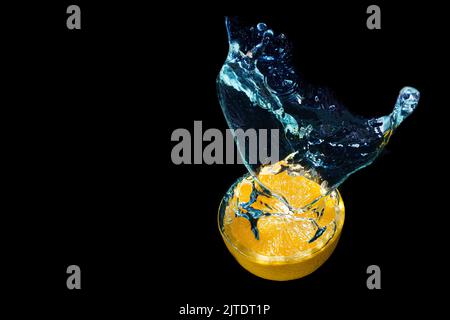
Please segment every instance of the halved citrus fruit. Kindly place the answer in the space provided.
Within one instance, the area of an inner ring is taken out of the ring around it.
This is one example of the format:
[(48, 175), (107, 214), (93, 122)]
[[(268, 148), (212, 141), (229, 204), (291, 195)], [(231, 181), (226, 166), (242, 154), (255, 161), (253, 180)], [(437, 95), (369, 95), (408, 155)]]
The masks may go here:
[(344, 222), (344, 205), (337, 189), (321, 197), (321, 185), (301, 175), (291, 175), (285, 170), (275, 174), (261, 171), (256, 178), (250, 175), (245, 176), (237, 181), (230, 189), (222, 201), (219, 210), (219, 227), (221, 234), (228, 249), (239, 263), (243, 267), (253, 274), (266, 279), (283, 281), (301, 278), (313, 272), (326, 261), (336, 247)]

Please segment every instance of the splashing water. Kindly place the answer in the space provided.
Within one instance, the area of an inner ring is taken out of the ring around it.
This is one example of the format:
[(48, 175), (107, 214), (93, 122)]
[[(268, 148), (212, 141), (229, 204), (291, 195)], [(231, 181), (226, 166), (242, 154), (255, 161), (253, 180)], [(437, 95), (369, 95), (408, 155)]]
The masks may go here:
[[(311, 201), (310, 205), (323, 196), (330, 194), (349, 176), (356, 171), (372, 163), (384, 148), (392, 133), (406, 117), (412, 113), (418, 104), (419, 92), (414, 88), (406, 87), (401, 90), (391, 114), (376, 118), (367, 119), (351, 114), (326, 88), (314, 87), (304, 82), (294, 70), (290, 62), (290, 48), (284, 33), (277, 34), (262, 22), (252, 27), (241, 27), (236, 18), (226, 18), (226, 25), (229, 43), (229, 53), (217, 79), (217, 87), (220, 104), (230, 129), (280, 129), (279, 154), (282, 160), (273, 175), (286, 170), (290, 176), (303, 176), (318, 183), (321, 187), (321, 196)], [(284, 203), (287, 213), (302, 209), (294, 206), (286, 201), (282, 190), (270, 190), (258, 177), (262, 169), (274, 169), (261, 163), (251, 164), (244, 146), (238, 144), (239, 151), (249, 172), (258, 183), (264, 192)], [(247, 218), (251, 222), (268, 212), (244, 210)], [(247, 209), (252, 203), (244, 203)], [(258, 197), (254, 196), (253, 201)]]
[[(220, 103), (230, 129), (267, 128), (277, 128), (284, 132), (280, 139), (280, 158), (287, 158), (314, 176), (320, 177), (321, 182), (326, 181), (328, 191), (335, 189), (352, 173), (370, 164), (380, 153), (399, 124), (415, 110), (419, 99), (419, 92), (414, 88), (406, 87), (401, 90), (392, 113), (378, 118), (366, 119), (353, 115), (340, 103), (334, 98), (331, 92), (323, 88), (315, 88), (300, 81), (289, 62), (290, 52), (285, 34), (276, 34), (263, 23), (259, 23), (256, 27), (240, 28), (236, 19), (227, 18), (226, 23), (229, 40), (229, 53), (219, 75), (217, 84)], [(251, 164), (242, 146), (238, 146), (245, 163), (251, 173), (256, 176), (261, 164)]]

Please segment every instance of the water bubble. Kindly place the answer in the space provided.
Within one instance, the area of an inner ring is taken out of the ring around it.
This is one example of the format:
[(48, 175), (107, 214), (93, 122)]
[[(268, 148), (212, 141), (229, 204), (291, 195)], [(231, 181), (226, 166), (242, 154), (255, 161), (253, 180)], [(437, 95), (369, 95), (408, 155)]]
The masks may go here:
[(272, 30), (270, 28), (269, 30), (265, 31), (263, 35), (263, 37), (272, 37), (274, 34)]
[(261, 32), (266, 30), (267, 29), (267, 25), (264, 23), (258, 23), (257, 26), (258, 31), (262, 31)]

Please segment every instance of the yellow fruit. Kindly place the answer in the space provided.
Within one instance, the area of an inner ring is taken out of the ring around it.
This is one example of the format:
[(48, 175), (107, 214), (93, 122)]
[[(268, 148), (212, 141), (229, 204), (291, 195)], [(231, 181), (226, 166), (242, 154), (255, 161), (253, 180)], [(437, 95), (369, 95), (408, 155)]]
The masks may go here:
[[(262, 278), (273, 280), (290, 280), (300, 278), (309, 274), (314, 271), (328, 259), (337, 244), (344, 222), (344, 206), (339, 193), (334, 191), (325, 196), (321, 197), (321, 188), (319, 184), (300, 175), (290, 175), (287, 170), (274, 174), (269, 172), (261, 171), (257, 178), (261, 183), (275, 194), (282, 195), (286, 201), (264, 193), (257, 181), (251, 175), (242, 179), (229, 192), (229, 196), (224, 198), (219, 209), (219, 228), (227, 248), (241, 265), (250, 272)], [(267, 214), (260, 217), (254, 221), (256, 227), (252, 231), (251, 216), (245, 206), (251, 199), (252, 192), (256, 188), (257, 197), (251, 204), (251, 210), (260, 210)], [(313, 200), (320, 198), (309, 206)]]

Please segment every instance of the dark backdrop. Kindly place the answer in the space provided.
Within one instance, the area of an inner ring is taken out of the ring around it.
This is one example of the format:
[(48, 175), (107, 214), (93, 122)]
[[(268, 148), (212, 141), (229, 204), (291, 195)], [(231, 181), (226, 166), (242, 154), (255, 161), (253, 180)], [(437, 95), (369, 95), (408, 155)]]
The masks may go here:
[[(4, 246), (13, 256), (4, 263), (14, 271), (9, 278), (19, 297), (29, 295), (44, 307), (63, 306), (66, 314), (92, 312), (102, 314), (122, 310), (147, 314), (165, 312), (164, 318), (176, 318), (179, 307), (184, 305), (271, 304), (273, 318), (337, 315), (384, 315), (387, 311), (401, 314), (411, 309), (432, 307), (423, 299), (432, 295), (444, 276), (443, 250), (439, 248), (446, 234), (444, 219), (446, 207), (438, 181), (443, 181), (445, 127), (436, 125), (437, 119), (445, 117), (446, 104), (438, 87), (443, 70), (445, 32), (442, 8), (422, 3), (380, 4), (382, 13), (382, 30), (366, 29), (366, 9), (369, 3), (331, 5), (326, 3), (285, 5), (278, 1), (270, 6), (258, 2), (254, 10), (231, 4), (212, 5), (170, 4), (167, 8), (126, 3), (93, 3), (75, 1), (82, 9), (82, 31), (68, 31), (65, 26), (67, 2), (16, 8), (17, 18), (10, 24), (11, 74), (8, 87), (13, 95), (14, 116), (8, 119), (13, 128), (6, 138), (13, 148), (11, 169), (14, 179), (8, 189), (13, 200), (7, 228), (12, 232)], [(223, 14), (245, 15), (255, 22), (264, 21), (276, 31), (285, 32), (293, 44), (296, 69), (310, 82), (330, 87), (351, 111), (366, 116), (379, 116), (391, 112), (400, 88), (407, 85), (417, 87), (422, 95), (418, 108), (393, 136), (383, 155), (371, 166), (355, 174), (340, 188), (346, 207), (346, 220), (340, 243), (331, 258), (316, 272), (303, 279), (282, 283), (260, 280), (242, 269), (225, 248), (216, 225), (218, 204), (229, 186), (246, 171), (242, 165), (173, 165), (170, 158), (172, 131), (177, 128), (193, 129), (193, 120), (202, 120), (204, 128), (227, 129), (216, 95), (215, 79), (228, 51)], [(66, 290), (66, 267), (77, 263), (82, 269), (82, 291)], [(382, 273), (382, 290), (370, 292), (366, 287), (366, 267), (372, 264), (380, 265)]]

